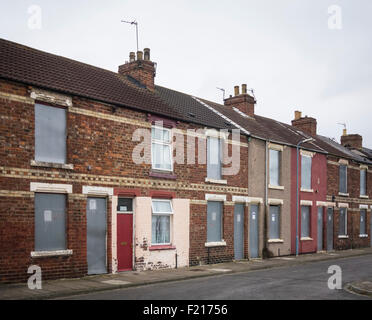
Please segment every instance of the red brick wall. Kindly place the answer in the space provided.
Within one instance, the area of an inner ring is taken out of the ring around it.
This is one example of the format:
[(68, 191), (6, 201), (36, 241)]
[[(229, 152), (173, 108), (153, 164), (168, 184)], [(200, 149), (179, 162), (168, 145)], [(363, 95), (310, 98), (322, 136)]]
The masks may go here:
[[(87, 273), (86, 250), (86, 199), (75, 195), (81, 195), (83, 185), (91, 185), (132, 188), (121, 184), (115, 177), (123, 178), (128, 177), (135, 178), (135, 182), (146, 179), (152, 183), (145, 185), (132, 187), (140, 189), (141, 196), (149, 196), (149, 190), (166, 189), (157, 187), (156, 183), (165, 179), (148, 178), (152, 166), (147, 164), (138, 165), (134, 164), (131, 157), (133, 148), (139, 143), (132, 141), (132, 134), (137, 126), (71, 112), (67, 113), (68, 134), (67, 143), (67, 162), (75, 165), (73, 170), (37, 167), (32, 167), (29, 162), (34, 159), (34, 104), (18, 102), (0, 97), (0, 108), (1, 112), (0, 123), (0, 190), (6, 192), (17, 191), (16, 196), (0, 195), (0, 282), (23, 281), (28, 278), (27, 269), (31, 264), (38, 264), (42, 269), (44, 279), (81, 276)], [(73, 255), (68, 257), (30, 258), (30, 252), (34, 250), (34, 202), (33, 195), (30, 191), (30, 182), (73, 184), (73, 194), (67, 196), (67, 249), (73, 249)], [(194, 200), (205, 200), (205, 193), (218, 193), (227, 194), (227, 200), (231, 202), (232, 194), (240, 195), (237, 191), (217, 190), (223, 186), (204, 182), (207, 172), (205, 164), (183, 165), (174, 164), (174, 173), (177, 177), (177, 182), (183, 182), (187, 187), (193, 183), (211, 186), (211, 190), (184, 189), (168, 190), (176, 192), (176, 197)], [(208, 252), (204, 245), (206, 241), (206, 205), (192, 205), (190, 215), (190, 263), (194, 264), (198, 257), (206, 263)], [(147, 121), (147, 114), (127, 109), (118, 108), (113, 114), (113, 107), (101, 103), (73, 96), (73, 107), (82, 110), (95, 111), (109, 115), (122, 116), (135, 120)], [(233, 259), (233, 206), (224, 205), (224, 237), (227, 243), (226, 248), (210, 249), (211, 261), (224, 261)], [(245, 146), (240, 149), (241, 168), (239, 174), (234, 176), (225, 176), (229, 187), (247, 188), (248, 174), (247, 168), (248, 150)], [(24, 85), (0, 80), (0, 93), (8, 93), (26, 97), (30, 96), (30, 88)], [(107, 214), (108, 246), (107, 250), (108, 268), (111, 271), (111, 202), (108, 201)], [(195, 129), (204, 127), (181, 122), (176, 125), (180, 129)], [(103, 176), (110, 178), (110, 182), (95, 182)], [(242, 142), (247, 143), (246, 137), (241, 137)], [(187, 154), (185, 146), (185, 158)]]
[[(339, 158), (332, 156), (328, 156), (327, 173), (328, 185), (328, 189), (327, 193), (330, 200), (332, 196), (335, 196), (336, 204), (337, 206), (334, 211), (334, 249), (339, 250), (370, 246), (370, 226), (371, 212), (369, 208), (367, 211), (367, 219), (366, 224), (367, 232), (369, 236), (364, 238), (359, 237), (360, 221), (360, 204), (368, 204), (370, 209), (370, 199), (372, 199), (372, 174), (367, 172), (367, 193), (369, 199), (360, 198), (360, 173), (359, 166), (360, 164), (349, 160), (349, 166), (355, 167), (353, 168), (348, 167), (347, 172), (347, 190), (350, 196), (339, 196), (339, 166), (328, 161), (338, 162)], [(339, 220), (340, 212), (338, 207), (338, 203), (347, 203), (349, 207), (347, 215), (347, 220), (348, 238), (339, 238)]]

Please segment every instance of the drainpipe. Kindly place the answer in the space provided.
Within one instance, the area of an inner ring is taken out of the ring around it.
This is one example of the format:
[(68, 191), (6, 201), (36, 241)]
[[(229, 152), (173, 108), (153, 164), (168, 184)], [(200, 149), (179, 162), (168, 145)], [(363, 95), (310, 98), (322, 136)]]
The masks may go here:
[(267, 255), (267, 226), (268, 206), (268, 158), (268, 145), (270, 141), (266, 139), (265, 144), (265, 173), (264, 171), (265, 177), (265, 186), (264, 201), (265, 205), (264, 212), (264, 223), (263, 242), (264, 240), (263, 247), (263, 258), (265, 258), (264, 255)]
[(314, 141), (314, 139), (312, 138), (308, 138), (299, 142), (296, 147), (296, 158), (297, 156), (296, 162), (297, 160), (296, 167), (296, 256), (298, 256), (299, 246), (299, 235), (298, 237), (299, 231), (299, 183), (299, 148), (301, 144), (308, 142)]

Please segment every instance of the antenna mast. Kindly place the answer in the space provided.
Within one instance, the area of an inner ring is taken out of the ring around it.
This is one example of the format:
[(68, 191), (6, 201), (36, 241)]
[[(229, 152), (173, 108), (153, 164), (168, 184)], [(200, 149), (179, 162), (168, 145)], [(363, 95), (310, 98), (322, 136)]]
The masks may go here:
[(126, 21), (122, 20), (120, 21), (126, 23), (133, 25), (135, 25), (136, 29), (136, 40), (137, 48), (137, 52), (139, 51), (138, 40), (138, 22), (135, 21), (135, 20), (131, 22), (130, 21)]
[(217, 87), (215, 87), (223, 92), (223, 100), (225, 100), (225, 89)]

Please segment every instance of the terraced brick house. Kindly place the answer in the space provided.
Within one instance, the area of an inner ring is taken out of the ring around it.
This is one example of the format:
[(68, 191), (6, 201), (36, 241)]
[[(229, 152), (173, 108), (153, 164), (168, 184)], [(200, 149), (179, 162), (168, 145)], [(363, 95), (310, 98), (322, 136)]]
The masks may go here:
[(316, 119), (309, 117), (302, 117), (300, 112), (297, 112), (295, 118), (292, 122), (293, 126), (313, 137), (319, 146), (327, 152), (327, 201), (325, 207), (325, 212), (319, 213), (318, 222), (319, 228), (323, 226), (323, 250), (340, 250), (371, 246), (371, 209), (372, 203), (371, 199), (372, 195), (370, 186), (372, 182), (371, 168), (372, 162), (371, 154), (369, 149), (362, 146), (362, 137), (359, 135), (348, 135), (345, 129), (343, 133), (340, 144), (333, 140), (317, 134), (316, 127)]

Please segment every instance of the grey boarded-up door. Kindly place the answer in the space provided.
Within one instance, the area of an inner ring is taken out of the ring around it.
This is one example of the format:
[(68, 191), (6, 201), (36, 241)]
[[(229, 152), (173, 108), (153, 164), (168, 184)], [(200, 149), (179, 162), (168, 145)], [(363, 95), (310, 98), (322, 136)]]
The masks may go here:
[(317, 240), (317, 251), (319, 251), (323, 250), (323, 209), (325, 208), (321, 207), (318, 207), (317, 227), (317, 235), (318, 233)]
[(259, 256), (259, 219), (258, 208), (259, 208), (257, 204), (251, 204), (250, 206), (250, 210), (249, 231), (249, 250), (250, 258), (258, 258)]
[(327, 208), (327, 251), (333, 250), (333, 208)]
[(101, 198), (87, 197), (87, 252), (88, 274), (98, 274), (107, 273), (106, 260), (106, 198)]
[(234, 211), (234, 257), (236, 260), (243, 259), (244, 257), (244, 204), (235, 204)]

